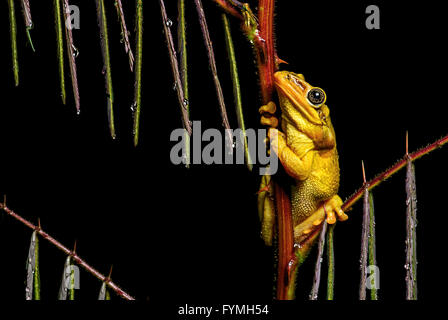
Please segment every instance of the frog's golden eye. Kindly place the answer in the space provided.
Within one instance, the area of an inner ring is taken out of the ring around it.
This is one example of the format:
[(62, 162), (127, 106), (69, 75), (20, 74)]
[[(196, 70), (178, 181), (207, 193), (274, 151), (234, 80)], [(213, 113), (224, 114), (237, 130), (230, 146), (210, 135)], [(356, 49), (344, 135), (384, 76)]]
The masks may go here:
[(325, 92), (322, 89), (318, 88), (313, 88), (308, 92), (307, 97), (310, 103), (315, 106), (319, 108), (321, 104), (325, 102), (326, 98)]

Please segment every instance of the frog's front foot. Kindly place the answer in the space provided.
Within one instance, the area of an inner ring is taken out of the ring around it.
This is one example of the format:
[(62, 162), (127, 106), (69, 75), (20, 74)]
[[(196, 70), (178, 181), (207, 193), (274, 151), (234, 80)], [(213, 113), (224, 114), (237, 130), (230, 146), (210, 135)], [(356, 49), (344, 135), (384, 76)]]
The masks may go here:
[(259, 108), (259, 112), (261, 115), (261, 121), (260, 121), (262, 125), (266, 125), (275, 128), (279, 127), (278, 126), (278, 120), (274, 115), (276, 111), (276, 107), (275, 103), (271, 101), (267, 104)]

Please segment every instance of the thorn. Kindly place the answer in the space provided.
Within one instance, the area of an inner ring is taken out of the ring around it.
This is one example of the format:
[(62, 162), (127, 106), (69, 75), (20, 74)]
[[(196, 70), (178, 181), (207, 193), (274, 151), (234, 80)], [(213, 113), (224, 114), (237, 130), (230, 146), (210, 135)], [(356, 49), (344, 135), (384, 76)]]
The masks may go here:
[(39, 217), (38, 220), (37, 230), (41, 230), (41, 222)]
[(72, 252), (72, 256), (76, 255), (77, 241), (75, 238), (74, 246)]
[(113, 269), (113, 265), (111, 265), (109, 273), (107, 278), (110, 280)]
[(406, 156), (409, 156), (408, 147), (409, 143), (408, 145), (408, 131), (406, 131)]
[(277, 65), (284, 64), (289, 64), (288, 62), (282, 59), (277, 56), (274, 58), (276, 59), (276, 63)]
[(363, 181), (365, 185), (366, 183), (366, 177), (364, 163), (362, 159), (362, 167)]
[(258, 191), (256, 193), (257, 195), (263, 192), (268, 192), (270, 189), (270, 182), (269, 184), (262, 188)]
[(3, 208), (4, 208), (8, 207), (6, 205), (6, 201), (7, 197), (5, 193), (3, 201)]

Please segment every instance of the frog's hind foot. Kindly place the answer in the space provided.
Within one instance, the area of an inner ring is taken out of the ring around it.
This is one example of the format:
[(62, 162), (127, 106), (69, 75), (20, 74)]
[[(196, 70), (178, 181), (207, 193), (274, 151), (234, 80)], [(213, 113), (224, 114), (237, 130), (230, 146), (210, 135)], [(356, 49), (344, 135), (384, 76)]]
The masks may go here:
[(267, 104), (259, 108), (259, 112), (261, 115), (261, 121), (260, 121), (262, 125), (271, 126), (269, 127), (277, 128), (278, 126), (278, 120), (274, 115), (277, 109), (275, 103), (271, 101)]
[(334, 195), (331, 199), (327, 200), (323, 205), (323, 208), (325, 212), (327, 219), (327, 223), (329, 224), (333, 224), (336, 222), (336, 218), (340, 221), (344, 221), (348, 219), (348, 217), (341, 208), (342, 204), (343, 206), (343, 202), (341, 199), (338, 195)]
[(295, 242), (301, 244), (312, 236), (315, 235), (316, 231), (320, 229), (322, 223), (326, 218), (327, 224), (334, 224), (336, 220), (343, 221), (347, 220), (348, 217), (341, 208), (343, 202), (338, 195), (334, 195), (333, 197), (326, 201), (309, 217), (294, 228)]

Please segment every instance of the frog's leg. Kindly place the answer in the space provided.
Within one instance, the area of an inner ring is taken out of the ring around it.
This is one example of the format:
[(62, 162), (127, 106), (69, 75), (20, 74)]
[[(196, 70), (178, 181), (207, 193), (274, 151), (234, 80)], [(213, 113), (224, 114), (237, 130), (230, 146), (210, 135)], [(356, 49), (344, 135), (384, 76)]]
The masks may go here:
[(336, 216), (339, 221), (344, 221), (348, 219), (348, 217), (341, 208), (343, 202), (338, 195), (334, 195), (333, 197), (327, 200), (310, 216), (305, 220), (296, 226), (295, 225), (294, 232), (295, 240), (299, 243), (317, 228), (324, 220), (326, 218), (328, 224), (334, 224), (336, 221)]
[(307, 179), (310, 173), (315, 153), (310, 151), (314, 148), (313, 144), (303, 145), (302, 156), (297, 155), (287, 144), (286, 138), (284, 134), (276, 129), (271, 128), (268, 133), (270, 140), (271, 144), (271, 148), (277, 155), (284, 168), (288, 174), (295, 179), (301, 181)]
[(273, 128), (277, 128), (278, 126), (278, 120), (274, 115), (276, 111), (276, 107), (275, 103), (271, 101), (267, 104), (259, 108), (259, 112), (261, 115), (261, 121), (260, 121), (262, 125), (266, 125)]
[(264, 175), (261, 180), (260, 189), (258, 193), (258, 210), (260, 218), (262, 224), (261, 229), (261, 236), (264, 241), (266, 245), (271, 246), (272, 244), (275, 220), (275, 213), (274, 196), (272, 183), (270, 175)]

